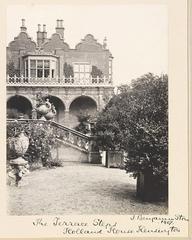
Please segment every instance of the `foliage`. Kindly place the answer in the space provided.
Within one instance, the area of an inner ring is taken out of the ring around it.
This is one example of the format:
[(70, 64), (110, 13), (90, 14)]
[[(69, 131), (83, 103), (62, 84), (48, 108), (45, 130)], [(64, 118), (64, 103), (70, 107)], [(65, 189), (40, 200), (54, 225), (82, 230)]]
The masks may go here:
[(83, 112), (79, 112), (81, 113), (77, 116), (79, 124), (78, 125), (75, 129), (76, 130), (85, 134), (89, 133), (90, 131), (88, 127), (89, 121), (91, 117), (88, 113)]
[[(11, 138), (12, 137), (17, 137), (21, 131), (24, 131), (25, 133), (29, 138), (29, 147), (24, 157), (29, 163), (29, 164), (36, 163), (42, 163), (43, 166), (47, 166), (48, 162), (51, 158), (51, 148), (55, 145), (56, 139), (56, 138), (55, 134), (53, 130), (50, 126), (48, 122), (44, 123), (45, 124), (34, 122), (22, 123), (18, 121), (14, 121), (16, 122), (12, 122), (7, 125), (7, 139)], [(10, 151), (7, 152), (8, 156), (7, 155), (8, 159), (13, 158), (15, 158), (14, 157)]]
[(29, 119), (29, 115), (28, 114), (24, 114), (20, 112), (16, 109), (7, 109), (7, 118), (16, 119), (21, 118), (21, 117), (25, 119)]
[(6, 71), (7, 75), (9, 75), (11, 77), (15, 76), (15, 75), (19, 77), (20, 75), (20, 70), (15, 68), (14, 62), (12, 61), (8, 63), (6, 67)]
[(96, 130), (98, 137), (98, 144), (102, 149), (124, 150), (127, 154), (126, 168), (127, 172), (133, 172), (135, 176), (140, 172), (150, 171), (156, 177), (163, 181), (167, 181), (168, 167), (168, 79), (167, 75), (160, 76), (156, 76), (150, 73), (149, 73), (137, 79), (132, 81), (131, 86), (122, 86), (118, 89), (120, 93), (112, 98), (98, 118), (96, 126)]
[(47, 162), (47, 166), (51, 168), (52, 167), (62, 167), (64, 164), (62, 160), (58, 159), (49, 159)]
[(74, 76), (73, 67), (69, 64), (65, 62), (64, 65), (64, 75), (66, 78), (73, 77)]
[(91, 76), (94, 78), (98, 77), (102, 77), (103, 75), (103, 73), (100, 69), (93, 65), (92, 67)]

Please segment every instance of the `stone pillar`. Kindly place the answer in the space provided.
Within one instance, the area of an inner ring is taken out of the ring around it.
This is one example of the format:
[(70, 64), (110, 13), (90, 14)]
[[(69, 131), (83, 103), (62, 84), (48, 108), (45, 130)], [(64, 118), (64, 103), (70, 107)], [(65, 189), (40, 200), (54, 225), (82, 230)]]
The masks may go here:
[(33, 108), (32, 111), (32, 119), (37, 119), (37, 112), (35, 108)]
[(90, 163), (99, 164), (101, 164), (101, 156), (99, 150), (97, 146), (96, 139), (96, 137), (91, 137), (90, 143), (89, 146), (89, 154), (88, 158)]

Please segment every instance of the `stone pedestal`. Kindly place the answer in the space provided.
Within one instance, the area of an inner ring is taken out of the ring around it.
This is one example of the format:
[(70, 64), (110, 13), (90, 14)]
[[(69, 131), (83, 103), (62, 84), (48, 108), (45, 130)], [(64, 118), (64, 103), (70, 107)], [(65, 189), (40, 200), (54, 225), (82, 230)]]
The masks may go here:
[(11, 160), (9, 161), (11, 168), (8, 174), (10, 185), (15, 185), (19, 187), (28, 184), (23, 178), (25, 176), (28, 174), (29, 174), (28, 166), (28, 162), (23, 159), (22, 157), (18, 157), (17, 159)]

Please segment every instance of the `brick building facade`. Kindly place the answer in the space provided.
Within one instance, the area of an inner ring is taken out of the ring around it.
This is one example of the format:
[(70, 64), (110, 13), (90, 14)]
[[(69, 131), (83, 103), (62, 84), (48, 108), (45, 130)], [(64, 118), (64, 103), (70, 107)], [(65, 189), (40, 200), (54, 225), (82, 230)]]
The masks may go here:
[(36, 42), (31, 39), (27, 33), (27, 29), (24, 18), (22, 24), (19, 35), (10, 42), (7, 48), (7, 108), (14, 110), (30, 118), (32, 117), (32, 111), (35, 107), (36, 103), (36, 97), (39, 92), (47, 94), (50, 101), (55, 105), (57, 112), (56, 121), (62, 124), (74, 127), (76, 123), (76, 117), (80, 112), (85, 111), (91, 114), (101, 110), (106, 105), (106, 99), (110, 99), (113, 93), (112, 64), (113, 56), (107, 48), (106, 39), (104, 39), (103, 44), (98, 43), (92, 34), (88, 34), (72, 50), (65, 41), (64, 34), (63, 20), (57, 20), (55, 31), (50, 38), (47, 38), (46, 25), (41, 30), (41, 25), (38, 24), (37, 38)]

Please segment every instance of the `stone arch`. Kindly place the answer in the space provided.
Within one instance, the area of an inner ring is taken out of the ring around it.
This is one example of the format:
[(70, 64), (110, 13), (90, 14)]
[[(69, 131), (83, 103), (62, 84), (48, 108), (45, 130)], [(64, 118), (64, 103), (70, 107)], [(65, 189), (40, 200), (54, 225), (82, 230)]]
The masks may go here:
[(20, 117), (27, 118), (31, 118), (32, 114), (32, 105), (31, 101), (27, 98), (21, 95), (16, 95), (9, 97), (7, 101), (7, 117), (10, 118), (22, 118)]
[(55, 106), (57, 113), (54, 119), (55, 121), (59, 123), (63, 123), (64, 122), (65, 114), (65, 110), (66, 108), (64, 103), (60, 98), (53, 95), (49, 95), (45, 98), (47, 99), (48, 98), (50, 102), (51, 103)]
[(69, 106), (69, 111), (70, 121), (72, 125), (71, 127), (73, 127), (77, 126), (79, 122), (78, 121), (78, 116), (82, 114), (86, 114), (93, 115), (97, 112), (97, 103), (92, 97), (86, 96), (81, 96), (74, 98), (71, 102)]
[(97, 110), (97, 102), (92, 97), (83, 95), (84, 96), (75, 97), (71, 102), (69, 106), (69, 112), (73, 113), (74, 115), (78, 115), (80, 111), (82, 111), (86, 112), (86, 111), (91, 114), (94, 114)]

